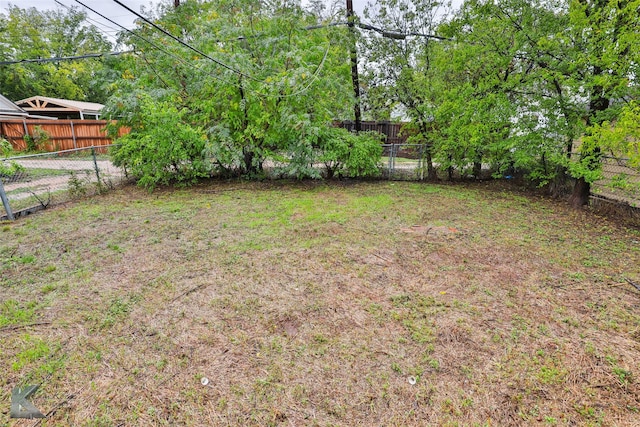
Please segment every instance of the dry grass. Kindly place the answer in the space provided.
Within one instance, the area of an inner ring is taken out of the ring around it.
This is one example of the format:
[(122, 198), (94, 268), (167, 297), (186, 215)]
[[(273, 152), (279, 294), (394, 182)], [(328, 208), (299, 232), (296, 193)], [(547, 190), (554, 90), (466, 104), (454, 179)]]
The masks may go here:
[[(189, 190), (146, 193), (133, 187), (49, 211), (4, 227), (0, 233), (0, 320), (1, 338), (0, 425), (22, 426), (213, 425), (461, 425), (640, 425), (639, 383), (640, 293), (624, 280), (640, 281), (640, 234), (586, 213), (575, 213), (546, 200), (530, 199), (497, 189), (398, 183), (379, 183), (351, 185), (214, 183)], [(41, 423), (8, 419), (10, 393), (13, 386), (42, 383), (32, 401), (50, 417)]]

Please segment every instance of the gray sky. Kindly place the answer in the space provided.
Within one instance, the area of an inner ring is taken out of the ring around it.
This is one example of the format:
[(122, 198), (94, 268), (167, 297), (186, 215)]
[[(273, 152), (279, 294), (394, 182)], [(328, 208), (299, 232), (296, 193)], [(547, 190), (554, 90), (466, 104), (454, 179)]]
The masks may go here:
[[(133, 23), (135, 16), (111, 0), (80, 0), (85, 4), (123, 26), (129, 28), (133, 28)], [(14, 5), (24, 8), (34, 7), (40, 10), (48, 10), (62, 8), (53, 0), (0, 0), (0, 11), (4, 12), (9, 5)], [(57, 0), (61, 3), (67, 6), (76, 6), (86, 11), (91, 23), (97, 26), (106, 34), (112, 37), (121, 29), (89, 11), (85, 9), (73, 0)], [(119, 0), (135, 11), (140, 11), (141, 6), (149, 7), (153, 4), (157, 4), (159, 0)], [(361, 14), (368, 0), (353, 0), (354, 9), (357, 13)], [(453, 0), (454, 4), (459, 5), (463, 0)], [(303, 5), (307, 2), (303, 0)]]
[[(97, 11), (124, 26), (128, 28), (132, 28), (135, 17), (125, 9), (120, 6), (111, 0), (80, 0)], [(9, 4), (15, 5), (24, 8), (34, 7), (41, 10), (55, 9), (60, 6), (53, 0), (0, 0), (0, 10), (6, 10)], [(159, 2), (158, 0), (119, 0), (136, 11), (140, 11), (141, 6), (149, 7), (152, 3), (155, 4)], [(114, 30), (108, 27), (114, 27), (114, 26), (91, 12), (87, 11), (90, 18), (99, 23), (101, 28), (105, 31), (113, 34)], [(354, 9), (361, 12), (368, 0), (353, 0)], [(68, 6), (74, 5), (83, 8), (73, 0), (58, 0), (59, 2)]]
[[(85, 4), (123, 26), (129, 28), (133, 28), (133, 22), (136, 18), (132, 14), (111, 0), (80, 0)], [(39, 10), (50, 10), (58, 8), (63, 8), (53, 0), (0, 0), (0, 8), (3, 12), (10, 4), (23, 8), (27, 8), (34, 7)], [(87, 12), (92, 24), (96, 25), (104, 32), (110, 35), (114, 35), (121, 29), (114, 25), (85, 9), (73, 0), (57, 0), (61, 3), (67, 6), (75, 6)], [(152, 2), (148, 0), (119, 0), (124, 4), (139, 12), (142, 5), (148, 7)]]

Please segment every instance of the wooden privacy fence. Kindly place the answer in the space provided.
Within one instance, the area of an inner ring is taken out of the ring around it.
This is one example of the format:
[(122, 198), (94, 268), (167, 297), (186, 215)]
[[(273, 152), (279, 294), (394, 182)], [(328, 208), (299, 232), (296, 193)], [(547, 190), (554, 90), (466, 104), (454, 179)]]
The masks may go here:
[[(17, 151), (27, 150), (27, 137), (34, 138), (34, 142), (38, 143), (38, 135), (46, 135), (44, 142), (37, 149), (51, 152), (56, 151), (107, 145), (112, 143), (106, 132), (106, 126), (109, 122), (105, 120), (6, 120), (0, 122), (0, 136), (8, 140)], [(122, 136), (128, 133), (127, 129), (121, 128), (118, 136)]]
[[(361, 131), (376, 131), (385, 135), (386, 137), (385, 144), (405, 144), (408, 136), (400, 136), (400, 131), (404, 123), (400, 122), (378, 121), (361, 121)], [(351, 121), (342, 121), (334, 123), (338, 127), (344, 128), (350, 131), (355, 131), (355, 122)]]

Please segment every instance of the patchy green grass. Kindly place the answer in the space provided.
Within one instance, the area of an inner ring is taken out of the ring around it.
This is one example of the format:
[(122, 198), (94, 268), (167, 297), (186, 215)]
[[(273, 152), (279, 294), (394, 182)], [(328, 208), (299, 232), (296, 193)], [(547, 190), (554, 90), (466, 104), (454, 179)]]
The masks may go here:
[[(640, 295), (625, 279), (640, 282), (640, 233), (542, 199), (527, 198), (493, 186), (452, 186), (386, 182), (353, 184), (216, 182), (187, 190), (163, 190), (150, 193), (131, 187), (56, 208), (4, 226), (0, 235), (0, 369), (3, 373), (0, 400), (8, 404), (13, 386), (42, 384), (33, 401), (44, 413), (55, 409), (44, 426), (175, 425), (467, 425), (636, 425), (640, 419), (639, 355), (640, 327)], [(2, 412), (0, 425), (24, 425)]]

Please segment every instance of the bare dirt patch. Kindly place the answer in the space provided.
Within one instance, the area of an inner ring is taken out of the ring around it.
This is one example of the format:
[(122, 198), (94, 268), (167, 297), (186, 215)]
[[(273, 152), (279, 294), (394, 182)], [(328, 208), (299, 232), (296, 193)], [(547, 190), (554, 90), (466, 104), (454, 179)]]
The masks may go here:
[[(0, 401), (8, 403), (11, 389), (18, 385), (42, 383), (33, 403), (49, 415), (45, 425), (637, 425), (640, 415), (639, 363), (640, 294), (624, 280), (639, 281), (640, 234), (585, 214), (577, 214), (543, 200), (532, 200), (504, 191), (404, 183), (357, 184), (348, 186), (233, 183), (216, 183), (190, 190), (147, 192), (128, 187), (97, 198), (41, 213), (25, 221), (6, 225), (0, 235), (0, 328), (2, 332)], [(10, 419), (1, 409), (0, 423), (15, 426), (34, 424)]]

